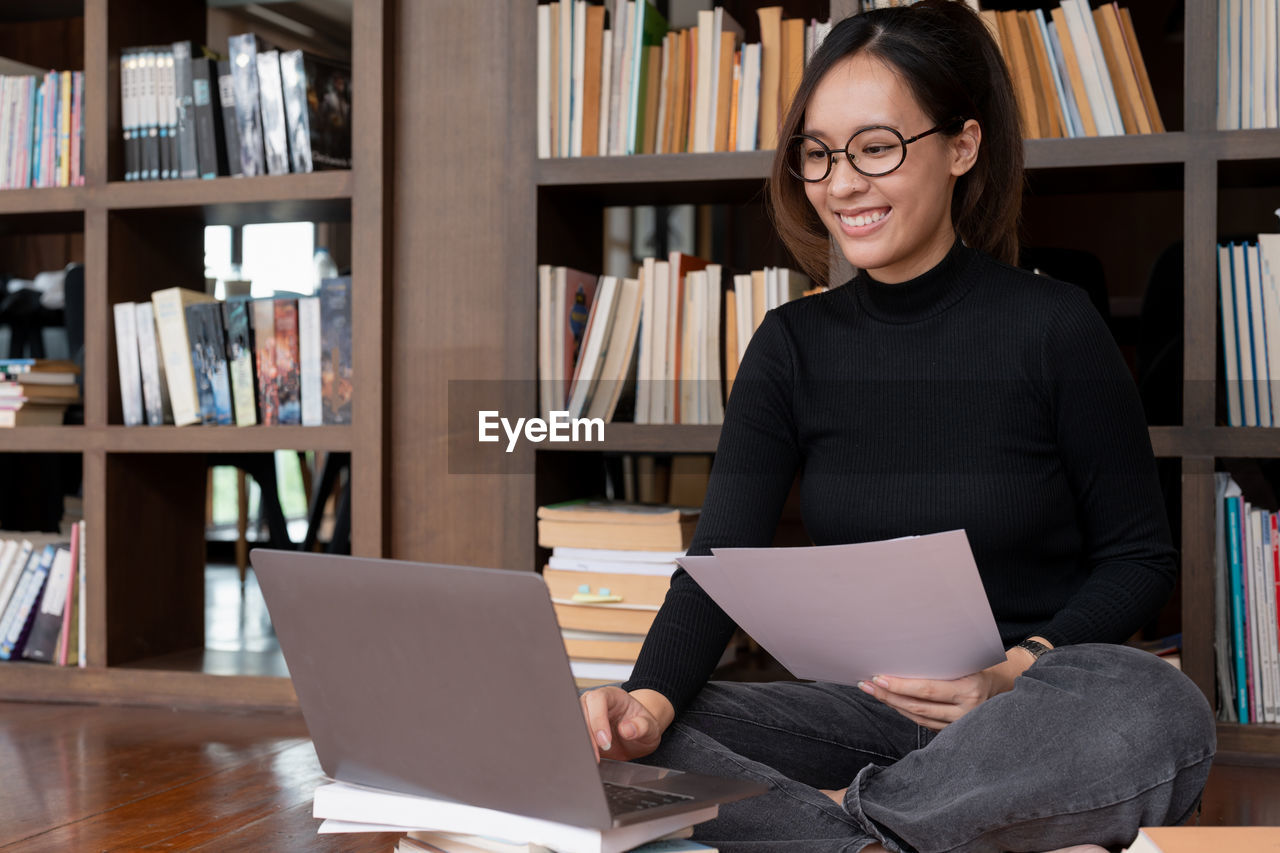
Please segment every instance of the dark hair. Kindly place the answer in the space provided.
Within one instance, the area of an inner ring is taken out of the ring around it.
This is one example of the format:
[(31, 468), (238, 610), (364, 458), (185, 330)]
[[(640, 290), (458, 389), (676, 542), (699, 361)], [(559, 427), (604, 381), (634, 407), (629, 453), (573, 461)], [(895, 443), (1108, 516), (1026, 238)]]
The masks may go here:
[[(826, 281), (831, 244), (828, 232), (807, 199), (802, 183), (788, 172), (785, 160), (786, 141), (801, 129), (806, 106), (819, 82), (834, 65), (862, 51), (880, 60), (898, 72), (927, 116), (937, 125), (957, 116), (975, 119), (983, 131), (975, 165), (956, 181), (950, 216), (964, 244), (984, 251), (1007, 263), (1016, 263), (1018, 252), (1017, 232), (1023, 188), (1023, 148), (1021, 119), (1007, 68), (997, 45), (982, 20), (962, 0), (923, 0), (911, 6), (885, 8), (856, 14), (836, 24), (810, 60), (780, 129), (768, 188), (776, 227), (785, 244), (810, 277)], [(954, 136), (959, 124), (942, 132)]]

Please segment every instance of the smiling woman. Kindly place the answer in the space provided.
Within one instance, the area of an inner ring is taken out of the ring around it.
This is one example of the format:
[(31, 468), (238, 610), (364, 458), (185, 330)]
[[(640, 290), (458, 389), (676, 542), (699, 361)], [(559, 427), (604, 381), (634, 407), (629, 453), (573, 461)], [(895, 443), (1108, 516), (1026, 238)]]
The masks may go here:
[[(1022, 134), (1008, 73), (982, 21), (960, 0), (925, 1), (863, 13), (838, 23), (811, 60), (780, 134), (769, 187), (776, 223), (787, 246), (813, 277), (824, 279), (833, 248), (861, 271), (849, 283), (771, 310), (749, 342), (729, 399), (707, 493), (689, 555), (770, 544), (786, 497), (798, 476), (805, 529), (818, 546), (862, 542), (964, 529), (1005, 648), (1005, 661), (951, 681), (883, 671), (861, 684), (707, 682), (735, 625), (685, 571), (677, 571), (627, 684), (584, 693), (582, 708), (600, 755), (764, 781), (770, 792), (723, 809), (693, 837), (728, 849), (819, 851), (1034, 851), (1129, 844), (1141, 826), (1182, 822), (1194, 813), (1215, 750), (1213, 716), (1195, 684), (1160, 659), (1120, 644), (1150, 620), (1169, 595), (1177, 569), (1146, 426), (1135, 386), (1110, 333), (1083, 290), (1014, 268), (1022, 182)], [(844, 603), (850, 620), (860, 618), (857, 598)], [(782, 550), (777, 583), (788, 582)]]

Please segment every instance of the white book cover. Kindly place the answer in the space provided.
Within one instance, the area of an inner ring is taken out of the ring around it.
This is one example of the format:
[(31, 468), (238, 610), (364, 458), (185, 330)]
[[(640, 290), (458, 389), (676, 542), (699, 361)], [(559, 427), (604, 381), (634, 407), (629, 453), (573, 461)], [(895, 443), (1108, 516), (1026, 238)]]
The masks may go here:
[(1240, 30), (1235, 41), (1238, 51), (1240, 71), (1240, 128), (1245, 129), (1255, 129), (1252, 91), (1255, 84), (1253, 62), (1253, 0), (1238, 0)]
[(569, 156), (578, 157), (582, 156), (583, 142), (585, 65), (586, 13), (587, 0), (576, 0), (573, 4), (573, 42), (570, 141)]
[(1122, 126), (1114, 124), (1103, 85), (1104, 79), (1109, 88), (1110, 83), (1104, 62), (1100, 62), (1101, 56), (1100, 44), (1096, 53), (1092, 46), (1089, 27), (1092, 23), (1092, 18), (1087, 9), (1070, 0), (1063, 0), (1060, 4), (1066, 18), (1069, 35), (1076, 54), (1090, 107), (1100, 136), (1116, 135), (1124, 132)]
[(1242, 399), (1240, 376), (1240, 358), (1237, 340), (1231, 245), (1221, 244), (1217, 246), (1220, 306), (1223, 328), (1223, 359), (1228, 405), (1228, 421), (1230, 426), (1243, 426)]
[(82, 668), (87, 668), (88, 604), (87, 574), (86, 559), (87, 552), (86, 537), (86, 524), (85, 520), (80, 520), (78, 541), (79, 551), (77, 582), (79, 587), (77, 605), (79, 610), (78, 625), (78, 652), (77, 667)]
[(144, 413), (135, 306), (131, 301), (113, 304), (117, 359), (123, 419), (125, 426), (137, 426), (144, 424)]
[(299, 298), (298, 303), (298, 328), (301, 411), (302, 425), (307, 426), (319, 426), (323, 424), (323, 405), (321, 357), (322, 353), (321, 334), (320, 299), (314, 296)]
[(612, 420), (635, 353), (641, 313), (641, 290), (639, 278), (626, 278), (619, 283), (613, 330), (609, 337), (597, 387), (587, 410), (587, 417), (602, 418), (607, 422)]
[(1096, 67), (1098, 71), (1105, 102), (1110, 114), (1111, 125), (1117, 135), (1124, 134), (1124, 127), (1116, 96), (1094, 17), (1091, 13), (1088, 0), (1075, 0), (1083, 20), (1089, 47), (1093, 54)]
[[(698, 342), (704, 335), (703, 327), (698, 324), (696, 298), (698, 283), (704, 275), (701, 271), (694, 270), (686, 273), (680, 293), (679, 315), (678, 324), (672, 323), (673, 329), (679, 333), (675, 337), (679, 356), (673, 355), (670, 360), (668, 376), (673, 393), (669, 399), (670, 415), (667, 423), (697, 424), (695, 394), (698, 376), (695, 352), (698, 348)], [(675, 416), (676, 397), (679, 401), (679, 418)], [(673, 369), (678, 360), (679, 373)]]
[[(674, 557), (664, 562), (641, 562), (622, 559), (584, 558), (565, 556), (554, 553), (548, 560), (547, 567), (552, 569), (570, 571), (669, 577), (675, 572), (677, 565)], [(627, 554), (635, 552), (619, 552)]]
[(1246, 582), (1248, 586), (1249, 630), (1248, 641), (1251, 653), (1249, 662), (1251, 679), (1250, 699), (1251, 720), (1264, 722), (1264, 678), (1262, 660), (1262, 611), (1260, 605), (1262, 598), (1259, 575), (1261, 559), (1260, 544), (1262, 511), (1248, 502), (1247, 529), (1249, 561)]
[(290, 169), (288, 150), (288, 131), (284, 105), (283, 90), (278, 51), (269, 50), (258, 53), (256, 58), (259, 84), (259, 99), (267, 173), (273, 175), (288, 174)]
[(1250, 297), (1250, 315), (1252, 326), (1254, 353), (1254, 365), (1259, 427), (1269, 427), (1273, 426), (1270, 393), (1270, 378), (1268, 349), (1270, 336), (1266, 324), (1264, 298), (1256, 244), (1245, 244), (1245, 261)]
[(1227, 4), (1228, 41), (1227, 50), (1229, 71), (1228, 82), (1228, 120), (1227, 129), (1241, 129), (1245, 127), (1242, 99), (1244, 60), (1244, 48), (1242, 36), (1243, 12), (1242, 4), (1247, 0), (1226, 0)]
[(568, 408), (571, 418), (578, 418), (582, 416), (598, 383), (600, 366), (606, 344), (612, 333), (617, 302), (616, 298), (619, 282), (616, 276), (602, 276), (598, 290), (593, 300), (580, 358), (570, 393)]
[(1264, 510), (1262, 514), (1262, 549), (1259, 574), (1261, 625), (1264, 630), (1261, 642), (1264, 652), (1263, 658), (1264, 678), (1264, 720), (1271, 723), (1280, 721), (1280, 709), (1277, 704), (1280, 697), (1280, 684), (1276, 684), (1280, 674), (1277, 664), (1280, 660), (1277, 647), (1276, 589), (1272, 546), (1271, 513)]
[(15, 570), (15, 565), (22, 547), (20, 542), (15, 539), (4, 540), (3, 546), (0, 550), (0, 613), (4, 610), (7, 603), (7, 597), (3, 592), (10, 587), (11, 575), (16, 583), (16, 576), (25, 566), (25, 562)]
[(630, 678), (634, 665), (634, 663), (578, 660), (570, 659), (570, 667), (574, 677), (580, 679), (606, 680), (622, 682)]
[(558, 108), (557, 157), (569, 157), (572, 150), (571, 134), (572, 124), (574, 21), (574, 0), (562, 0), (559, 5), (560, 18), (557, 33), (559, 41), (558, 48), (559, 65), (557, 78), (559, 103)]
[(1232, 129), (1229, 106), (1230, 102), (1230, 90), (1231, 62), (1229, 20), (1229, 0), (1217, 0), (1218, 15), (1217, 54), (1217, 112), (1216, 127), (1220, 130)]
[(173, 419), (168, 393), (168, 387), (158, 347), (153, 305), (149, 300), (135, 304), (135, 314), (144, 407), (148, 425), (159, 426)]
[(1266, 14), (1265, 8), (1272, 0), (1252, 0), (1250, 29), (1245, 31), (1251, 34), (1250, 56), (1251, 68), (1249, 79), (1251, 126), (1257, 128), (1267, 127), (1265, 97), (1267, 89), (1267, 77), (1277, 74), (1274, 68), (1269, 71), (1265, 65), (1266, 51), (1266, 34), (1265, 30)]
[(1249, 313), (1251, 302), (1249, 294), (1249, 283), (1246, 275), (1245, 246), (1241, 243), (1232, 243), (1231, 247), (1233, 295), (1236, 314), (1237, 345), (1240, 357), (1241, 394), (1243, 405), (1243, 419), (1245, 427), (1259, 426), (1253, 357), (1254, 351), (1251, 320)]
[(635, 31), (636, 27), (636, 0), (627, 0), (625, 7), (619, 6), (624, 23), (621, 31), (615, 34), (615, 54), (614, 59), (618, 66), (615, 72), (618, 86), (616, 94), (617, 98), (616, 102), (611, 99), (611, 111), (614, 117), (611, 133), (609, 154), (617, 156), (628, 154), (628, 145), (627, 136), (631, 106), (629, 95), (632, 79)]
[(696, 59), (694, 105), (694, 153), (704, 153), (713, 151), (715, 108), (715, 79), (718, 66), (715, 62), (719, 41), (714, 28), (714, 10), (698, 10), (698, 24), (696, 28)]
[(602, 36), (601, 67), (601, 84), (599, 110), (597, 151), (601, 156), (609, 154), (609, 131), (612, 120), (611, 82), (613, 77), (614, 43), (615, 42), (613, 30), (605, 29)]
[(636, 407), (634, 422), (638, 424), (652, 424), (652, 370), (656, 320), (655, 281), (655, 258), (645, 258), (640, 268), (641, 314), (638, 345), (637, 370)]
[(316, 818), (397, 827), (404, 830), (421, 829), (484, 835), (545, 845), (563, 853), (620, 853), (688, 826), (712, 819), (718, 814), (718, 806), (713, 805), (693, 812), (605, 830), (580, 827), (442, 800), (373, 789), (341, 782), (320, 785), (314, 792), (313, 814)]
[(1264, 52), (1262, 65), (1264, 89), (1263, 97), (1264, 105), (1264, 127), (1275, 128), (1280, 125), (1280, 75), (1277, 71), (1279, 61), (1277, 39), (1280, 35), (1277, 31), (1277, 27), (1280, 22), (1280, 4), (1275, 0), (1264, 0), (1264, 21), (1262, 29), (1264, 34)]
[(550, 6), (544, 4), (536, 6), (537, 45), (536, 49), (537, 73), (537, 152), (538, 158), (547, 158), (551, 156), (551, 110), (550, 106), (551, 90), (551, 81)]

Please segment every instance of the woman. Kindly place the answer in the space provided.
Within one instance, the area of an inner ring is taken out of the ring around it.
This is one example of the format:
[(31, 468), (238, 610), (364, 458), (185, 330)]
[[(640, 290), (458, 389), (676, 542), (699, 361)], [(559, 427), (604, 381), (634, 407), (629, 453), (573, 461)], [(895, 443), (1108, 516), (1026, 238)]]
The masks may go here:
[(685, 572), (678, 572), (628, 684), (584, 693), (582, 707), (600, 755), (766, 781), (771, 793), (726, 807), (694, 834), (727, 850), (1042, 851), (1074, 845), (1122, 846), (1143, 826), (1184, 821), (1194, 812), (1212, 759), (1215, 727), (1206, 702), (1189, 680), (1156, 657), (1119, 645), (1154, 616), (1171, 591), (1176, 567), (1141, 405), (1115, 344), (1082, 290), (1013, 268), (1022, 176), (1021, 131), (1007, 70), (982, 22), (960, 2), (928, 1), (867, 13), (840, 22), (813, 57), (782, 127), (770, 194), (780, 234), (808, 272), (822, 277), (832, 244), (861, 272), (849, 285), (772, 310), (751, 341), (733, 390), (691, 555), (719, 547), (768, 545), (790, 485), (800, 475), (806, 529), (817, 544), (865, 541), (963, 528), (968, 535), (1007, 652), (1005, 663), (951, 682), (882, 676), (856, 687), (819, 683), (734, 684), (706, 681), (735, 627)]

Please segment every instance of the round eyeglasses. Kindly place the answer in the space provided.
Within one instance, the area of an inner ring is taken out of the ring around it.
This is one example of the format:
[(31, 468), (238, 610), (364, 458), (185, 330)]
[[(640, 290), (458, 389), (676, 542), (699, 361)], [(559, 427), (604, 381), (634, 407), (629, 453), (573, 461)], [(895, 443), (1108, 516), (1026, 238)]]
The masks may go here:
[(866, 177), (881, 177), (898, 169), (905, 161), (907, 145), (918, 140), (963, 122), (964, 118), (956, 117), (905, 140), (900, 132), (889, 126), (873, 126), (862, 129), (851, 137), (844, 148), (832, 149), (815, 137), (801, 134), (791, 137), (787, 145), (786, 164), (790, 173), (804, 182), (821, 182), (830, 175), (834, 156), (844, 154), (852, 168)]

